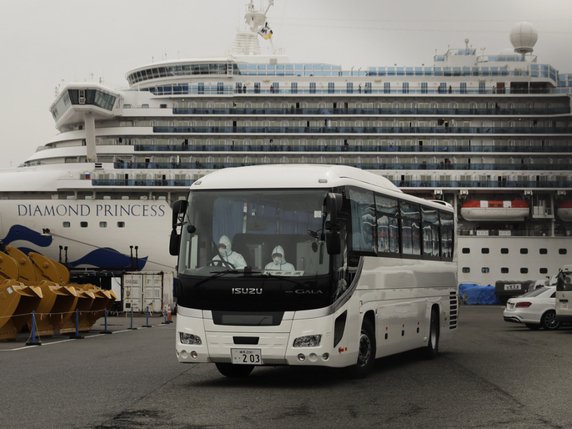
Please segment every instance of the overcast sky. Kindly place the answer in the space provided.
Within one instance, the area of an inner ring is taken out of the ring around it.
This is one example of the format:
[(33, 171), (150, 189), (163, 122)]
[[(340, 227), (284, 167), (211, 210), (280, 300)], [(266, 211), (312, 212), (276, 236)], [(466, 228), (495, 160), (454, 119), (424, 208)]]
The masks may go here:
[[(131, 69), (157, 60), (222, 56), (230, 48), (247, 0), (1, 0), (3, 18), (0, 27), (2, 101), (0, 105), (0, 168), (16, 166), (25, 160), (42, 144), (57, 133), (48, 109), (54, 98), (56, 86), (62, 82), (98, 80), (115, 88), (126, 88), (125, 73)], [(541, 63), (553, 64), (560, 72), (572, 72), (572, 0), (277, 0), (269, 13), (269, 24), (274, 32), (274, 47), (283, 48), (292, 61), (326, 62), (341, 65), (345, 68), (390, 65), (414, 66), (431, 65), (435, 50), (444, 51), (449, 47), (464, 47), (464, 39), (469, 38), (471, 45), (492, 54), (511, 48), (508, 35), (513, 25), (521, 21), (530, 21), (540, 35), (535, 51)]]

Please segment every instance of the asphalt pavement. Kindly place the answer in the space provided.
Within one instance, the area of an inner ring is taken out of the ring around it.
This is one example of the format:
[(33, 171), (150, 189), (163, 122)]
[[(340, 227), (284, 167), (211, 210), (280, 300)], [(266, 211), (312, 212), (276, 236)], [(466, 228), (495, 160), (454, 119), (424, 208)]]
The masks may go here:
[[(0, 427), (5, 428), (202, 428), (287, 428), (291, 427), (348, 428), (572, 428), (572, 381), (570, 376), (572, 357), (572, 328), (552, 332), (536, 331), (502, 321), (502, 308), (498, 306), (462, 306), (458, 332), (451, 341), (441, 344), (441, 354), (434, 360), (423, 360), (416, 351), (378, 360), (372, 374), (364, 379), (353, 379), (340, 371), (325, 368), (257, 367), (249, 378), (240, 380), (223, 378), (212, 364), (186, 365), (177, 363), (174, 352), (175, 328), (173, 324), (162, 326), (160, 317), (150, 319), (151, 328), (128, 329), (129, 319), (121, 317), (108, 320), (114, 335), (99, 334), (100, 321), (84, 340), (70, 340), (65, 337), (46, 338), (40, 347), (24, 347), (25, 339), (0, 343)], [(143, 325), (145, 320), (137, 317), (134, 327)]]

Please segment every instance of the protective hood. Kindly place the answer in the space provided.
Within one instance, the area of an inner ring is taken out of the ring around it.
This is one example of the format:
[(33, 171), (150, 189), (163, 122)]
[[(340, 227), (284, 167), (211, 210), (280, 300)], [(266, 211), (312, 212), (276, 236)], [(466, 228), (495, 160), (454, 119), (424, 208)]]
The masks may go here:
[[(285, 255), (284, 248), (283, 250), (282, 246), (278, 245), (273, 249), (272, 254), (273, 262), (276, 264), (280, 264), (285, 263), (286, 260)], [(280, 254), (283, 256), (281, 257), (274, 257), (275, 254)]]

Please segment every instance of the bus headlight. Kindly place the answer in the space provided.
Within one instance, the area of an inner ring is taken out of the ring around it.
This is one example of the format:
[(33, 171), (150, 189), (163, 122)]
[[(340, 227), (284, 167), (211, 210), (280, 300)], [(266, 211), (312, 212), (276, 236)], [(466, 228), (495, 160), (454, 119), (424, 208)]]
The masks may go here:
[(192, 334), (187, 333), (179, 332), (179, 336), (181, 344), (194, 345), (201, 345), (202, 341), (200, 337)]
[(308, 335), (310, 336), (305, 336), (296, 338), (293, 343), (293, 347), (316, 347), (320, 345), (321, 339), (321, 335)]

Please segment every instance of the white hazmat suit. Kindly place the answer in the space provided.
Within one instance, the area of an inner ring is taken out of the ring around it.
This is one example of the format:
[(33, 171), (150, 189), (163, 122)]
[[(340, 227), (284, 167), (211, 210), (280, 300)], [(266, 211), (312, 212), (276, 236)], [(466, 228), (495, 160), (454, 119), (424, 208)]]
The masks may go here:
[(242, 255), (236, 252), (232, 251), (232, 247), (230, 239), (224, 235), (220, 237), (218, 246), (219, 254), (214, 256), (212, 260), (215, 261), (226, 261), (233, 266), (229, 268), (242, 269), (248, 265)]
[(291, 272), (295, 271), (295, 267), (290, 263), (286, 262), (284, 250), (281, 246), (277, 246), (272, 250), (272, 255), (273, 261), (269, 263), (265, 266), (265, 270)]

